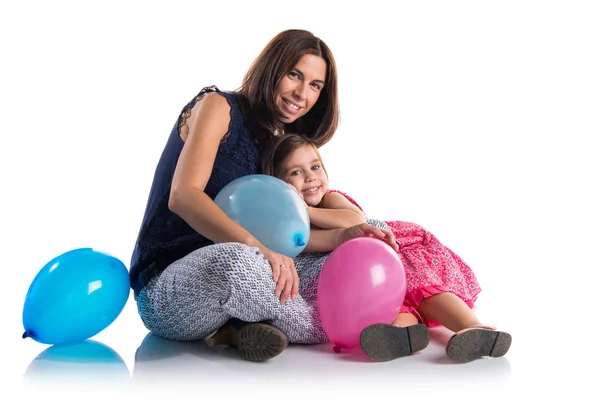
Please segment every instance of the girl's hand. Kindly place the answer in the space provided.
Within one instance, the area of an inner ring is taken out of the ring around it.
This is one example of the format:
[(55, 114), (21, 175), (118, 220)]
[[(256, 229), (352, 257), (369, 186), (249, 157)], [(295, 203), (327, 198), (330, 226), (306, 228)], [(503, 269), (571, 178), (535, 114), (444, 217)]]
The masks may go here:
[(367, 223), (363, 223), (356, 225), (340, 230), (338, 235), (337, 246), (342, 244), (349, 240), (360, 237), (370, 237), (382, 240), (388, 244), (397, 252), (399, 248), (392, 233), (393, 232), (375, 227)]
[(274, 283), (276, 281), (275, 295), (280, 298), (282, 305), (290, 296), (293, 300), (298, 295), (299, 287), (299, 278), (292, 259), (288, 257), (275, 252), (263, 246), (260, 246), (259, 250), (271, 265)]

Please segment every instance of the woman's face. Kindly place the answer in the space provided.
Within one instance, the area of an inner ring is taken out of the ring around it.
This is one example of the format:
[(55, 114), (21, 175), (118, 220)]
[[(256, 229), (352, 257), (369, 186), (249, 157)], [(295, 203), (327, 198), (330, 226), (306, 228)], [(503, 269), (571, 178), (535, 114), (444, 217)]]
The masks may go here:
[(281, 175), (279, 178), (292, 185), (302, 196), (305, 202), (310, 206), (314, 206), (318, 205), (328, 189), (328, 178), (319, 156), (313, 147), (309, 145), (304, 145), (296, 150), (289, 156), (284, 161), (281, 167)]
[(318, 56), (307, 54), (302, 57), (292, 70), (284, 76), (275, 90), (274, 97), (278, 120), (285, 124), (291, 123), (308, 113), (317, 101), (320, 94), (324, 86), (326, 77), (326, 63), (324, 59)]

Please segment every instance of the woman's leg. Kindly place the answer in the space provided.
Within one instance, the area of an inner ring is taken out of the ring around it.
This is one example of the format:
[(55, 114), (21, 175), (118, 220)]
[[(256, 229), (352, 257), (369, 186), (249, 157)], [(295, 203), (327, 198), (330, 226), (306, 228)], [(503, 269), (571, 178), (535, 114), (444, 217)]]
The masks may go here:
[(173, 263), (143, 289), (137, 299), (139, 313), (147, 328), (159, 336), (177, 340), (197, 340), (208, 336), (222, 326), (232, 317), (248, 322), (271, 321), (285, 331), (291, 342), (309, 343), (327, 340), (315, 315), (313, 303), (307, 302), (302, 298), (304, 285), (301, 285), (300, 295), (294, 300), (280, 304), (275, 294), (275, 286), (270, 265), (256, 248), (237, 243), (223, 243), (202, 248)]
[(299, 277), (299, 295), (293, 300), (289, 300), (284, 303), (284, 306), (291, 304), (298, 310), (293, 314), (286, 313), (281, 315), (274, 323), (284, 329), (288, 335), (290, 342), (301, 344), (314, 344), (325, 343), (329, 341), (321, 323), (317, 302), (319, 276), (323, 266), (327, 258), (330, 253), (302, 253), (294, 258), (294, 264)]

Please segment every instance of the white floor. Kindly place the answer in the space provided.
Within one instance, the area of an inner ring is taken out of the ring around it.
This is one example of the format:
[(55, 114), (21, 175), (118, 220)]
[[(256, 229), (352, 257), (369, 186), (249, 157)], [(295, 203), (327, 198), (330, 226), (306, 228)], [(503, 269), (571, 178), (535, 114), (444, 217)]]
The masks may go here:
[[(321, 399), (404, 400), (420, 398), (559, 398), (563, 400), (598, 399), (598, 301), (600, 225), (599, 156), (600, 111), (599, 3), (590, 1), (444, 1), (398, 2), (371, 0), (356, 4), (311, 0), (284, 2), (271, 0), (229, 1), (108, 2), (42, 1), (2, 2), (0, 29), (3, 62), (0, 67), (0, 170), (2, 174), (0, 264), (0, 399), (96, 398), (241, 399)], [(241, 361), (232, 349), (216, 351), (199, 344), (172, 343), (148, 336), (131, 299), (115, 323), (67, 355), (29, 339), (23, 341), (21, 315), (26, 291), (39, 269), (55, 256), (75, 248), (94, 247), (129, 262), (157, 160), (177, 114), (200, 88), (215, 84), (226, 90), (234, 89), (256, 55), (275, 33), (292, 27), (306, 28), (327, 40), (338, 65), (342, 124), (334, 139), (322, 151), (333, 188), (349, 192), (373, 218), (418, 222), (466, 260), (484, 289), (476, 305), (482, 321), (512, 333), (513, 345), (506, 357), (453, 366), (445, 357), (443, 343), (450, 333), (440, 328), (432, 331), (432, 344), (419, 354), (385, 363), (368, 362), (362, 354), (334, 354), (330, 345), (289, 347), (281, 356), (262, 364)]]
[[(210, 348), (201, 343), (182, 343), (165, 340), (150, 334), (137, 319), (131, 299), (121, 316), (112, 325), (88, 342), (61, 351), (32, 341), (12, 337), (13, 366), (3, 373), (9, 384), (5, 389), (22, 393), (28, 398), (159, 398), (176, 393), (201, 398), (207, 394), (242, 395), (246, 398), (343, 398), (357, 394), (362, 398), (384, 394), (403, 397), (421, 394), (426, 398), (437, 395), (447, 398), (506, 398), (523, 394), (572, 394), (587, 392), (597, 368), (584, 345), (578, 348), (576, 340), (567, 340), (568, 329), (509, 323), (510, 318), (481, 297), (477, 311), (483, 320), (492, 319), (489, 310), (513, 337), (513, 345), (505, 358), (483, 359), (467, 364), (455, 365), (445, 357), (444, 344), (451, 333), (442, 327), (432, 329), (430, 346), (416, 355), (384, 363), (371, 362), (360, 350), (335, 354), (330, 344), (307, 346), (292, 345), (279, 356), (265, 363), (254, 363), (241, 360), (234, 349)], [(582, 364), (589, 358), (592, 362), (588, 368)]]

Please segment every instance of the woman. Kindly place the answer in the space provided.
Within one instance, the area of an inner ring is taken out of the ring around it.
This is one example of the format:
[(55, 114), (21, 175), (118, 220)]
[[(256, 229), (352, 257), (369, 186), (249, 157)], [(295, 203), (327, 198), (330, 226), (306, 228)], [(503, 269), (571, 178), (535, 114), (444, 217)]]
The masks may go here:
[(323, 41), (305, 30), (287, 30), (276, 35), (266, 46), (248, 70), (240, 88), (233, 92), (222, 91), (215, 86), (204, 88), (182, 110), (167, 141), (156, 170), (146, 209), (131, 261), (130, 278), (139, 313), (146, 327), (157, 335), (173, 340), (195, 340), (206, 338), (209, 345), (228, 345), (236, 347), (245, 359), (259, 361), (271, 358), (281, 353), (289, 341), (296, 343), (322, 343), (328, 340), (320, 324), (316, 308), (316, 292), (318, 275), (328, 252), (344, 241), (367, 234), (381, 235), (379, 228), (364, 224), (345, 229), (312, 231), (305, 252), (293, 260), (267, 248), (241, 226), (230, 219), (212, 200), (228, 182), (256, 172), (260, 152), (268, 146), (274, 136), (291, 132), (308, 135), (319, 147), (328, 142), (336, 131), (339, 119), (336, 65), (331, 51)]

